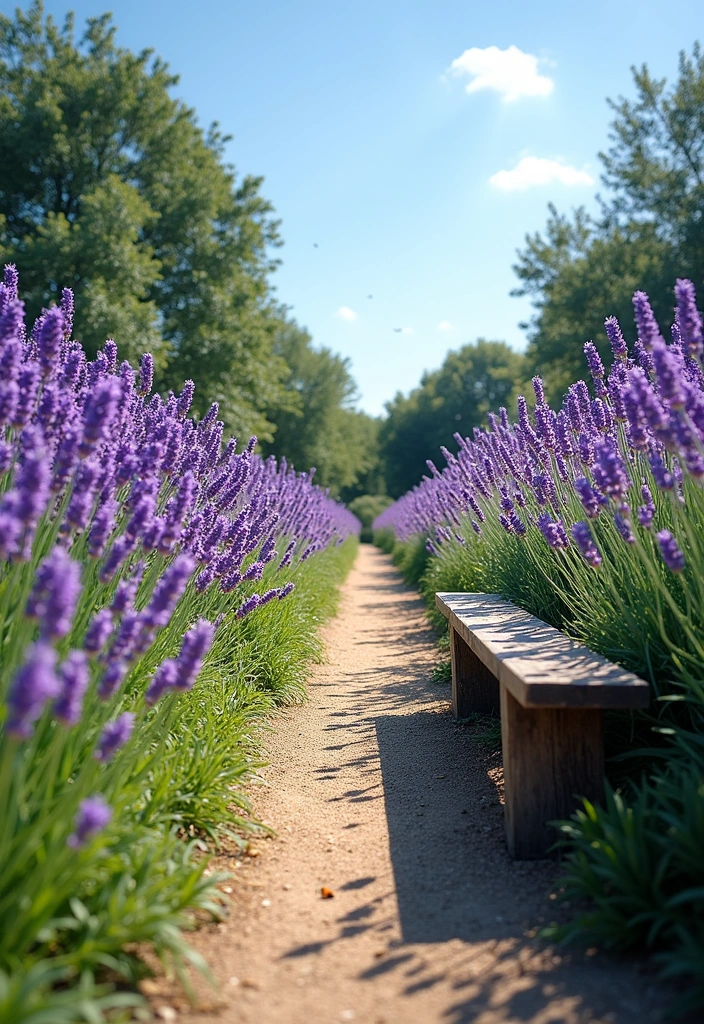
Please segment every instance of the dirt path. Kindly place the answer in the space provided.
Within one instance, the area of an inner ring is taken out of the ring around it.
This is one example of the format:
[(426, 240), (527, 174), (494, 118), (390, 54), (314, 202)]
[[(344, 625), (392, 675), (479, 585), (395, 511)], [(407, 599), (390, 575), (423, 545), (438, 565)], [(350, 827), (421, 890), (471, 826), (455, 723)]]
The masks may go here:
[[(499, 791), (500, 763), (470, 730), (455, 725), (449, 712), (448, 687), (430, 682), (430, 669), (438, 656), (419, 599), (403, 585), (387, 557), (365, 545), (345, 587), (341, 615), (325, 630), (330, 662), (315, 671), (308, 703), (277, 720), (268, 745), (271, 764), (263, 773), (266, 784), (255, 796), (255, 811), (277, 830), (277, 838), (258, 843), (261, 855), (235, 864), (230, 920), (200, 932), (196, 941), (220, 980), (219, 1009), (178, 1017), (191, 1024), (335, 1024), (342, 1021), (382, 1024), (498, 1024), (505, 1021), (538, 1024), (654, 1024), (667, 998), (652, 982), (650, 968), (591, 956), (567, 957), (541, 945), (531, 936), (554, 913), (548, 897), (558, 868), (550, 862), (513, 864), (505, 851)], [(321, 898), (323, 885), (334, 891), (334, 898)]]

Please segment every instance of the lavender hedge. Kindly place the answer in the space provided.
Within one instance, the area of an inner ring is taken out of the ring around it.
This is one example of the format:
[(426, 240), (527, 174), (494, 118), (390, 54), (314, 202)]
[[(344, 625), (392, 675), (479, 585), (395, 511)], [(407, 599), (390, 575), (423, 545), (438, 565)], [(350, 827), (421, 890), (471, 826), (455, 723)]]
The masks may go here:
[(649, 767), (644, 780), (634, 770), (620, 795), (607, 788), (602, 808), (586, 807), (562, 831), (570, 845), (567, 895), (591, 898), (591, 910), (579, 916), (565, 935), (618, 947), (640, 944), (657, 948), (669, 972), (697, 979), (691, 999), (704, 1001), (704, 877), (701, 859), (693, 853), (704, 844), (704, 335), (692, 283), (679, 279), (675, 289), (675, 314), (669, 343), (663, 336), (644, 292), (633, 297), (637, 337), (630, 350), (615, 317), (604, 322), (614, 359), (607, 371), (592, 343), (584, 345), (590, 378), (572, 384), (559, 411), (546, 404), (541, 378), (534, 378), (534, 407), (520, 397), (515, 423), (504, 408), (470, 439), (455, 435), (457, 454), (441, 449), (447, 466), (441, 471), (429, 461), (430, 475), (375, 520), (377, 535), (416, 576), (429, 597), (436, 589), (500, 592), (599, 651), (646, 676), (652, 681), (656, 700), (645, 719), (611, 724), (622, 754), (632, 737)]
[(344, 542), (360, 530), (357, 519), (312, 482), (312, 476), (255, 455), (255, 437), (238, 452), (235, 439), (225, 442), (216, 404), (198, 423), (188, 416), (194, 384), (164, 399), (152, 393), (153, 360), (145, 354), (138, 372), (122, 362), (111, 339), (91, 362), (72, 335), (73, 299), (70, 290), (27, 331), (15, 267), (8, 266), (0, 290), (0, 878), (0, 1019), (28, 1020), (48, 1006), (49, 1019), (77, 1020), (132, 999), (95, 986), (105, 970), (131, 977), (135, 966), (124, 946), (145, 940), (180, 964), (189, 954), (178, 931), (188, 907), (214, 908), (211, 889), (184, 838), (216, 834), (239, 820), (232, 807), (243, 800), (233, 787), (249, 767), (245, 725), (249, 712), (268, 708), (267, 690), (291, 695), (316, 644), (313, 634), (350, 552)]

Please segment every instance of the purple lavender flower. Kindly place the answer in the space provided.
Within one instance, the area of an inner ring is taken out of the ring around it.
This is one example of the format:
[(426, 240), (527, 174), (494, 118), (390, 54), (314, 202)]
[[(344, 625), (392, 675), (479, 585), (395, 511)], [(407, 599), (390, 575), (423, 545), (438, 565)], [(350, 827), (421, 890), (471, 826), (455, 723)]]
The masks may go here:
[(104, 672), (98, 688), (98, 694), (101, 699), (106, 700), (113, 696), (113, 695), (122, 683), (127, 673), (128, 666), (124, 660), (116, 659), (109, 663)]
[(684, 409), (686, 402), (686, 385), (683, 375), (684, 368), (681, 355), (678, 360), (676, 353), (662, 341), (653, 342), (652, 355), (656, 377), (662, 398), (671, 409), (679, 410)]
[(127, 580), (122, 580), (118, 585), (111, 605), (112, 611), (116, 614), (121, 615), (128, 610), (132, 608), (141, 579), (141, 573)]
[(578, 447), (580, 459), (583, 464), (587, 465), (592, 462), (594, 455), (594, 437), (584, 432), (579, 434), (578, 443)]
[(115, 527), (115, 519), (120, 505), (113, 499), (108, 499), (99, 506), (95, 514), (90, 528), (88, 540), (88, 548), (90, 556), (94, 558), (102, 557), (108, 540)]
[(656, 511), (652, 493), (650, 489), (646, 484), (641, 487), (641, 496), (644, 503), (638, 510), (638, 518), (639, 524), (643, 527), (650, 528)]
[(0, 475), (1, 475), (8, 471), (11, 467), (14, 455), (14, 448), (10, 443), (0, 440)]
[(145, 622), (150, 626), (161, 627), (167, 625), (179, 599), (185, 590), (189, 579), (195, 567), (195, 560), (188, 555), (180, 554), (166, 570), (154, 589), (151, 600), (144, 613)]
[(60, 691), (60, 684), (55, 669), (57, 655), (53, 647), (43, 639), (28, 647), (26, 654), (25, 661), (16, 674), (8, 695), (7, 702), (8, 717), (6, 727), (9, 734), (22, 739), (28, 738), (33, 733), (33, 724), (41, 715), (47, 702), (57, 697)]
[(81, 716), (83, 699), (89, 683), (89, 666), (86, 654), (82, 651), (73, 650), (68, 653), (66, 658), (59, 668), (60, 691), (54, 705), (54, 714), (67, 725), (71, 726), (77, 724)]
[(654, 479), (657, 487), (662, 490), (673, 490), (676, 480), (675, 475), (665, 466), (661, 457), (658, 453), (652, 453), (650, 460), (650, 464)]
[(84, 649), (90, 653), (99, 653), (105, 645), (113, 629), (113, 622), (111, 613), (109, 609), (105, 608), (96, 612), (87, 629), (83, 644)]
[(633, 298), (633, 304), (639, 340), (646, 351), (650, 352), (654, 343), (661, 340), (660, 330), (649, 302), (648, 296), (643, 291), (635, 291)]
[(572, 534), (582, 554), (589, 565), (595, 568), (602, 564), (602, 558), (594, 542), (589, 525), (586, 521), (574, 523), (571, 529)]
[(204, 619), (200, 619), (196, 624), (184, 637), (181, 650), (176, 660), (177, 677), (173, 685), (175, 689), (183, 691), (191, 688), (201, 670), (203, 660), (211, 647), (215, 630), (213, 624)]
[(64, 529), (67, 533), (69, 524), (81, 532), (87, 526), (95, 504), (99, 473), (97, 463), (92, 460), (81, 463), (76, 472), (70, 501), (67, 509)]
[(11, 299), (4, 304), (4, 308), (0, 312), (0, 345), (14, 339), (18, 338), (24, 318), (24, 303), (15, 298)]
[(594, 380), (603, 380), (605, 373), (604, 367), (600, 356), (596, 347), (593, 342), (589, 341), (584, 344), (583, 348), (591, 375)]
[(606, 319), (604, 324), (614, 357), (619, 360), (626, 360), (628, 353), (627, 348), (617, 317), (613, 316)]
[(109, 652), (109, 658), (130, 661), (134, 655), (143, 628), (143, 624), (140, 614), (131, 610), (124, 613)]
[(18, 383), (14, 380), (10, 379), (0, 381), (0, 425), (5, 426), (10, 424), (14, 421), (16, 412), (20, 397), (20, 391)]
[(190, 409), (193, 400), (195, 389), (195, 383), (191, 380), (186, 380), (184, 384), (183, 389), (177, 400), (177, 414), (182, 420), (186, 417)]
[(107, 339), (103, 348), (103, 354), (107, 360), (108, 368), (108, 372), (112, 374), (116, 371), (117, 367), (118, 349), (117, 345), (113, 339)]
[(104, 763), (109, 762), (117, 751), (126, 744), (132, 733), (136, 715), (129, 711), (121, 714), (113, 721), (106, 723), (103, 729), (94, 754), (95, 758)]
[(282, 558), (278, 566), (279, 570), (289, 565), (292, 560), (296, 543), (296, 539), (290, 541)]
[(621, 512), (617, 512), (614, 517), (614, 523), (617, 530), (620, 535), (627, 544), (635, 544), (635, 537), (633, 534), (630, 523)]
[(36, 573), (34, 585), (26, 606), (26, 614), (31, 618), (40, 619), (41, 636), (46, 640), (66, 636), (70, 631), (78, 597), (81, 591), (81, 568), (63, 549), (55, 547), (39, 566)]
[(565, 530), (564, 525), (561, 519), (553, 520), (551, 516), (547, 513), (542, 513), (537, 520), (537, 525), (543, 535), (549, 546), (555, 549), (559, 549), (566, 548), (569, 543)]
[(145, 353), (142, 358), (140, 365), (140, 376), (139, 393), (145, 396), (151, 392), (153, 386), (154, 370), (154, 361), (151, 354)]
[(612, 425), (607, 407), (600, 397), (591, 402), (591, 410), (594, 423), (597, 430), (603, 433), (608, 431)]
[(108, 436), (118, 411), (118, 405), (121, 395), (121, 388), (118, 380), (113, 377), (109, 377), (100, 381), (88, 395), (83, 411), (84, 431), (79, 450), (82, 457), (90, 455)]
[(145, 695), (145, 700), (148, 705), (152, 706), (169, 690), (173, 690), (178, 679), (178, 671), (175, 659), (166, 659), (157, 669)]
[(539, 405), (545, 405), (545, 398), (543, 380), (539, 375), (532, 378), (532, 384), (536, 399), (536, 403)]
[(33, 531), (39, 518), (46, 508), (50, 495), (50, 465), (41, 431), (34, 427), (28, 427), (23, 432), (20, 465), (15, 477), (15, 485), (12, 493), (13, 499), (12, 511), (28, 530)]
[(107, 583), (113, 578), (119, 567), (127, 556), (134, 550), (134, 543), (128, 538), (124, 536), (116, 538), (99, 573), (99, 579), (101, 583)]
[(40, 380), (39, 368), (35, 361), (24, 365), (18, 376), (19, 395), (11, 424), (17, 428), (25, 427), (34, 412), (35, 402)]
[(47, 377), (55, 373), (58, 368), (59, 356), (64, 338), (65, 326), (63, 314), (60, 308), (52, 307), (44, 315), (38, 334), (37, 343), (43, 376)]
[(596, 461), (592, 467), (592, 475), (595, 482), (601, 491), (617, 501), (625, 496), (631, 482), (620, 454), (612, 438), (604, 437), (596, 447)]
[(655, 534), (662, 554), (663, 560), (668, 568), (673, 572), (681, 572), (686, 565), (684, 555), (679, 546), (676, 539), (669, 530), (662, 530)]
[(259, 606), (261, 600), (259, 594), (253, 594), (241, 605), (236, 614), (237, 618), (242, 618)]
[(112, 810), (101, 796), (97, 795), (85, 799), (80, 803), (74, 824), (74, 831), (68, 838), (67, 843), (71, 848), (76, 849), (86, 845), (92, 838), (105, 829), (112, 819)]
[(63, 287), (60, 306), (63, 316), (64, 338), (67, 342), (70, 338), (73, 330), (74, 310), (74, 297), (72, 289)]
[(704, 341), (702, 327), (702, 317), (696, 306), (696, 299), (695, 290), (692, 282), (686, 279), (678, 279), (676, 282), (675, 291), (680, 332), (685, 351), (690, 357), (701, 360), (704, 353)]

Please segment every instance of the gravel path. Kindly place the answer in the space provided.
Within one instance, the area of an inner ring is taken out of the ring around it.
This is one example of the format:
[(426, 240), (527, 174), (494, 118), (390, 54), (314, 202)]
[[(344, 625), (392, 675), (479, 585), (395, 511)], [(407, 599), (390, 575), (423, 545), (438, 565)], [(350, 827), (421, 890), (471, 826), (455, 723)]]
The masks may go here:
[[(259, 856), (228, 860), (236, 878), (225, 886), (233, 905), (227, 923), (202, 929), (195, 942), (210, 962), (221, 986), (217, 998), (178, 1019), (195, 1024), (331, 1024), (346, 1021), (376, 1024), (496, 1024), (503, 1021), (544, 1024), (652, 1024), (660, 1020), (667, 993), (653, 984), (649, 965), (603, 959), (598, 954), (568, 957), (544, 946), (533, 936), (556, 912), (548, 897), (559, 869), (552, 862), (513, 863), (503, 843), (499, 756), (477, 738), (477, 728), (457, 727), (449, 712), (449, 688), (429, 678), (438, 654), (420, 600), (402, 582), (386, 556), (365, 545), (345, 586), (340, 615), (325, 630), (329, 661), (315, 670), (307, 703), (276, 720), (267, 744), (271, 765), (261, 773), (265, 784), (254, 793), (255, 812), (276, 829), (276, 838), (258, 842)], [(322, 898), (323, 886), (335, 896)]]

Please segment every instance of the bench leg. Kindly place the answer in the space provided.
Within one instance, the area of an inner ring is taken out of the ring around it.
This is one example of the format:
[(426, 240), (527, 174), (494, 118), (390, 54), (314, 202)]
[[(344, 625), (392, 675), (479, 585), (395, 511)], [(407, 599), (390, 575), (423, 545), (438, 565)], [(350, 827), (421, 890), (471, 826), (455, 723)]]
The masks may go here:
[(550, 856), (550, 848), (558, 838), (558, 832), (546, 824), (550, 821), (569, 818), (578, 805), (580, 796), (599, 800), (603, 795), (604, 761), (601, 711), (593, 709), (543, 709), (525, 708), (501, 685), (501, 710), (505, 797), (505, 824), (508, 850), (515, 859), (535, 859)]
[(459, 719), (466, 718), (476, 712), (487, 714), (497, 713), (499, 709), (499, 688), (497, 680), (451, 625), (450, 634), (452, 672), (452, 707), (454, 716)]

